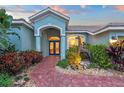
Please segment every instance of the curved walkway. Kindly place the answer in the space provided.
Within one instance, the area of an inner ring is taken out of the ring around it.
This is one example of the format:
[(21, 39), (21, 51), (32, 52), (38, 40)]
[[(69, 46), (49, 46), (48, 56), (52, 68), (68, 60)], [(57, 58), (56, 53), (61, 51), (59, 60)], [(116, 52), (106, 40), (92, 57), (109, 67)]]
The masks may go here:
[(124, 78), (116, 77), (112, 77), (96, 76), (78, 75), (74, 75), (64, 74), (56, 71), (55, 68), (56, 63), (59, 59), (59, 57), (52, 56), (44, 58), (42, 62), (36, 66), (30, 74), (31, 78), (35, 82), (36, 86), (41, 87), (124, 87)]

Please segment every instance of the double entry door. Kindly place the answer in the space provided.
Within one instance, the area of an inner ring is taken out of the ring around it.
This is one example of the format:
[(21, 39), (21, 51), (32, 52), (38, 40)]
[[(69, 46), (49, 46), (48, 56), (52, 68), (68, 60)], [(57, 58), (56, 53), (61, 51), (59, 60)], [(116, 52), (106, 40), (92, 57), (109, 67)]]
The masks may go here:
[(60, 41), (49, 41), (49, 55), (60, 55)]

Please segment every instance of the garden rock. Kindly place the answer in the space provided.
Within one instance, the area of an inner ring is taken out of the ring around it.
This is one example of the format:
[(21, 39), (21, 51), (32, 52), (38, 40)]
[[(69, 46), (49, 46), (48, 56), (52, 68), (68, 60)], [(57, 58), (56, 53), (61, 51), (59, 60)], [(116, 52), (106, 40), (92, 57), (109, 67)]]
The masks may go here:
[(71, 74), (79, 74), (83, 75), (81, 74), (86, 75), (90, 75), (103, 76), (110, 76), (119, 77), (117, 76), (122, 77), (124, 77), (124, 72), (116, 71), (117, 70), (106, 69), (108, 70), (95, 68), (86, 69), (81, 72), (80, 70), (75, 70), (70, 67), (69, 67), (66, 69), (61, 68), (57, 66), (56, 65), (56, 70), (62, 73)]
[(90, 64), (90, 61), (86, 60), (85, 61), (81, 61), (80, 65), (84, 67), (84, 69), (87, 69)]
[(22, 87), (27, 83), (23, 80), (17, 80), (19, 81), (14, 82), (14, 86), (21, 87)]

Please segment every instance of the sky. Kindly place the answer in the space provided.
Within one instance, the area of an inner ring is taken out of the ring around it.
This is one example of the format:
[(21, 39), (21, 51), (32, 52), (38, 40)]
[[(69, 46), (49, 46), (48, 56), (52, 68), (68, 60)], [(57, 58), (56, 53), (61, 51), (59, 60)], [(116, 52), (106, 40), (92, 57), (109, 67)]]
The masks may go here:
[(50, 7), (55, 10), (64, 14), (65, 15), (69, 16), (70, 18), (69, 25), (105, 25), (109, 23), (121, 23), (123, 22), (124, 24), (124, 5), (114, 5), (116, 6), (108, 5), (51, 5), (53, 6), (49, 5), (1, 5), (0, 8), (2, 8), (6, 9), (7, 13), (13, 16), (13, 18), (17, 19), (19, 18), (23, 18), (28, 21), (29, 21), (28, 18), (30, 16), (48, 7)]

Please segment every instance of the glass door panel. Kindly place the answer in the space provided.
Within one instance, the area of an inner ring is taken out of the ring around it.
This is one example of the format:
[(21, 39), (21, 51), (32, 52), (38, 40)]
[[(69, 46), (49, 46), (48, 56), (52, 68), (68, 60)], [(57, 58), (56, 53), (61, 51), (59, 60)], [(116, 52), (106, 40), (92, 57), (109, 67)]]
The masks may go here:
[(54, 47), (55, 49), (54, 44), (54, 42), (50, 42), (49, 49), (50, 47), (50, 54), (54, 54), (54, 49), (55, 51)]
[(60, 53), (60, 41), (49, 41), (49, 54), (52, 55), (59, 55)]
[(60, 54), (60, 42), (55, 42), (55, 54)]

